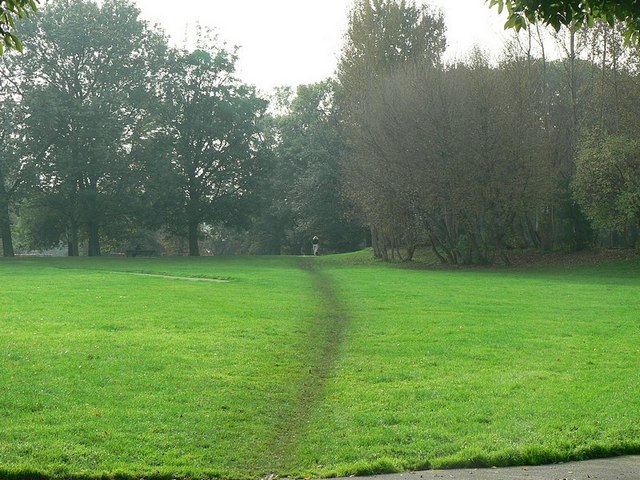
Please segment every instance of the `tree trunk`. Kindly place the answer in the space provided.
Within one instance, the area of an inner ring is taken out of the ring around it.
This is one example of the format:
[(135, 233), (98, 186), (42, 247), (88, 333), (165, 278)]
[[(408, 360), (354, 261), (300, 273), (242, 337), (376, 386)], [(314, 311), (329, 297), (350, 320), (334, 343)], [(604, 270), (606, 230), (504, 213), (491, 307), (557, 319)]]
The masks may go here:
[(412, 243), (407, 246), (407, 252), (406, 254), (405, 261), (409, 262), (412, 261), (413, 258), (415, 253), (416, 247), (415, 243)]
[(79, 256), (78, 235), (78, 227), (75, 222), (71, 222), (69, 226), (68, 237), (68, 256)]
[(0, 235), (2, 238), (3, 252), (3, 256), (8, 257), (14, 257), (14, 251), (11, 234), (11, 226), (9, 212), (9, 194), (5, 188), (4, 179), (0, 177)]
[(382, 258), (382, 254), (379, 237), (378, 230), (375, 226), (371, 225), (370, 229), (371, 233), (371, 241), (373, 252), (375, 258)]
[(612, 61), (613, 89), (614, 87), (614, 107), (613, 132), (617, 134), (620, 128), (620, 103), (619, 80), (620, 77), (619, 72), (619, 61), (621, 53), (619, 50), (619, 44), (617, 41), (617, 36), (613, 33), (614, 42), (611, 47)]
[(575, 166), (573, 156), (576, 150), (576, 141), (578, 133), (578, 96), (577, 89), (576, 66), (576, 28), (573, 23), (570, 27), (570, 87), (572, 114), (571, 136), (570, 143), (570, 158), (566, 159), (569, 164), (564, 174), (570, 176), (575, 173)]
[(86, 186), (86, 190), (83, 192), (85, 196), (85, 207), (86, 217), (88, 220), (86, 225), (88, 236), (88, 256), (100, 256), (100, 246), (98, 212), (98, 190), (97, 186), (98, 182), (98, 178), (91, 178)]
[(100, 248), (99, 231), (98, 225), (95, 221), (91, 221), (88, 225), (89, 240), (88, 249), (88, 256), (100, 256), (101, 254)]
[(0, 227), (2, 239), (3, 251), (3, 257), (14, 257), (14, 250), (12, 241), (10, 220), (8, 203), (3, 200), (1, 207), (0, 214)]
[(189, 256), (199, 256), (198, 233), (199, 222), (190, 222), (189, 225), (188, 238), (189, 236)]
[(440, 244), (439, 240), (437, 240), (435, 236), (431, 234), (429, 234), (429, 236), (433, 253), (436, 255), (442, 264), (446, 264), (447, 262), (446, 258), (438, 251), (438, 245)]
[(603, 33), (603, 48), (601, 68), (600, 100), (600, 126), (601, 130), (604, 129), (605, 123), (605, 93), (606, 71), (607, 47), (608, 38), (607, 34), (608, 32), (607, 28), (604, 28)]

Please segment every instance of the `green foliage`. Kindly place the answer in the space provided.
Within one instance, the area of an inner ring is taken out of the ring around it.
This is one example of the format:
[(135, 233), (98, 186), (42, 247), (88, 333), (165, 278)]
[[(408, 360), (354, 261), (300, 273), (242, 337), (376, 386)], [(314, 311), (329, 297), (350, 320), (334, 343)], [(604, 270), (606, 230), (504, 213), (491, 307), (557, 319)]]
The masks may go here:
[(625, 36), (628, 41), (635, 42), (640, 42), (640, 12), (637, 0), (565, 0), (561, 1), (551, 0), (489, 0), (489, 7), (496, 6), (500, 14), (506, 7), (508, 15), (504, 28), (512, 28), (518, 31), (526, 27), (528, 23), (534, 24), (540, 22), (550, 25), (557, 31), (563, 26), (586, 27), (593, 27), (597, 19), (601, 20), (613, 27), (616, 22), (623, 22), (626, 27)]
[(20, 204), (20, 214), (19, 221), (16, 227), (21, 239), (21, 243), (20, 247), (25, 250), (45, 250), (59, 246), (62, 238), (65, 238), (67, 226), (64, 217), (60, 214), (61, 208), (59, 204), (62, 199), (49, 195), (45, 196), (41, 195), (33, 195)]
[[(444, 21), (442, 14), (432, 10), (426, 6), (418, 6), (414, 2), (387, 0), (360, 0), (355, 3), (351, 13), (346, 45), (340, 63), (338, 76), (342, 84), (356, 72), (360, 74), (368, 73), (370, 77), (408, 61), (422, 59), (433, 65), (439, 64), (445, 48)], [(361, 80), (368, 80), (365, 74)]]
[[(112, 219), (132, 213), (131, 200), (135, 198), (137, 170), (131, 158), (148, 117), (145, 107), (149, 104), (151, 75), (165, 48), (162, 38), (151, 32), (138, 17), (139, 11), (133, 4), (120, 0), (108, 0), (99, 5), (85, 0), (61, 0), (48, 4), (41, 15), (23, 25), (23, 35), (29, 42), (29, 48), (19, 63), (23, 85), (24, 102), (30, 113), (27, 123), (31, 149), (34, 153), (40, 181), (40, 193), (51, 198), (49, 204), (57, 209), (57, 214), (64, 224), (70, 255), (78, 255), (78, 243), (85, 237), (88, 241), (90, 255), (100, 255), (100, 237), (119, 231), (108, 226), (123, 223)], [(37, 82), (27, 81), (34, 78), (42, 79)]]
[(283, 113), (274, 118), (270, 133), (274, 139), (272, 164), (262, 186), (263, 190), (262, 213), (252, 234), (256, 242), (256, 251), (264, 253), (310, 253), (312, 236), (317, 235), (321, 240), (323, 252), (346, 251), (356, 249), (361, 241), (360, 227), (348, 218), (349, 208), (342, 195), (339, 162), (339, 157), (345, 153), (346, 141), (337, 119), (334, 98), (334, 83), (328, 80), (316, 84), (299, 86), (293, 98), (284, 100)]
[(195, 52), (172, 51), (166, 60), (162, 77), (158, 85), (158, 101), (154, 108), (154, 124), (144, 147), (144, 155), (151, 191), (150, 199), (166, 226), (176, 232), (189, 235), (189, 255), (199, 255), (198, 236), (203, 223), (214, 224), (219, 223), (240, 224), (249, 212), (251, 188), (263, 166), (264, 154), (261, 120), (266, 110), (267, 103), (256, 95), (255, 89), (241, 83), (234, 75), (236, 54), (225, 49), (212, 37), (204, 36)]
[(14, 49), (22, 52), (24, 48), (22, 41), (14, 32), (16, 28), (16, 19), (23, 19), (29, 17), (33, 12), (37, 12), (37, 5), (41, 0), (0, 0), (0, 37), (2, 37), (2, 42), (0, 42), (0, 57), (4, 54), (5, 49), (9, 50)]
[(408, 62), (424, 63), (433, 66), (439, 65), (446, 45), (444, 19), (441, 13), (432, 10), (426, 6), (418, 6), (413, 2), (398, 2), (394, 0), (360, 0), (355, 3), (351, 13), (346, 42), (337, 70), (337, 76), (339, 84), (338, 99), (345, 114), (357, 116), (367, 108), (363, 101), (370, 93), (376, 79), (385, 74)]
[[(267, 105), (253, 90), (233, 77), (237, 55), (218, 46), (217, 39), (203, 37), (195, 52), (170, 50), (163, 36), (139, 19), (139, 10), (128, 0), (109, 0), (98, 4), (89, 0), (58, 0), (48, 3), (42, 14), (22, 24), (22, 33), (30, 45), (24, 55), (13, 59), (1, 76), (11, 80), (12, 95), (21, 97), (21, 107), (27, 111), (25, 126), (30, 165), (38, 172), (37, 188), (29, 205), (46, 204), (46, 208), (31, 208), (22, 226), (30, 243), (39, 245), (51, 242), (56, 234), (63, 233), (59, 240), (69, 243), (69, 255), (78, 255), (81, 242), (88, 244), (88, 255), (100, 255), (103, 242), (124, 244), (137, 234), (139, 219), (154, 228), (164, 227), (176, 233), (189, 234), (191, 253), (197, 253), (199, 226), (203, 223), (242, 223), (251, 208), (250, 192), (261, 167), (261, 120)], [(63, 225), (43, 233), (40, 226)]]
[(624, 232), (627, 228), (640, 226), (640, 143), (636, 138), (620, 135), (604, 135), (599, 132), (595, 132), (586, 138), (581, 146), (576, 162), (576, 175), (573, 184), (574, 196), (596, 228)]
[(597, 236), (593, 224), (585, 214), (584, 210), (576, 200), (569, 180), (565, 180), (565, 184), (558, 187), (559, 197), (557, 201), (559, 221), (558, 222), (559, 227), (558, 238), (560, 244), (565, 251), (576, 252), (592, 248), (596, 245), (595, 242)]

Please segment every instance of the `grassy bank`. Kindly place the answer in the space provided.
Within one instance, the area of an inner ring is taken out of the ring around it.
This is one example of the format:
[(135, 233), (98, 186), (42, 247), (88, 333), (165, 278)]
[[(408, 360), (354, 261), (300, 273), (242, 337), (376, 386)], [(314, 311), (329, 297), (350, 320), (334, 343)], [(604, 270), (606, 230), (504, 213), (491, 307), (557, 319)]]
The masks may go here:
[[(120, 475), (126, 478), (219, 477), (229, 478), (258, 477), (271, 473), (306, 476), (346, 475), (429, 467), (539, 463), (640, 451), (640, 321), (640, 266), (635, 262), (532, 270), (421, 271), (368, 262), (360, 256), (347, 258), (59, 259), (0, 260), (3, 291), (0, 300), (0, 468), (5, 477), (37, 472), (47, 476), (89, 478)], [(133, 273), (223, 279), (222, 283), (137, 275)]]

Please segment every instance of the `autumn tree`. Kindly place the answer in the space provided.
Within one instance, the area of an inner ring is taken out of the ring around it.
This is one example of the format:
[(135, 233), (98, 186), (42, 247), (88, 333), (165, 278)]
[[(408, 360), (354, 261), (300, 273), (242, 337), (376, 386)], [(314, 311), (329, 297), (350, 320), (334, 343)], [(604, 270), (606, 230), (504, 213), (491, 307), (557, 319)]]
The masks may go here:
[[(370, 225), (374, 250), (376, 256), (385, 256), (389, 250), (396, 251), (398, 241), (411, 242), (412, 234), (402, 240), (411, 229), (411, 222), (407, 223), (407, 204), (389, 190), (392, 184), (387, 182), (385, 163), (394, 161), (375, 148), (377, 140), (370, 124), (372, 108), (381, 92), (381, 82), (399, 68), (413, 64), (435, 68), (439, 67), (445, 46), (443, 15), (424, 6), (418, 6), (412, 2), (387, 0), (361, 0), (356, 3), (351, 13), (346, 43), (338, 67), (337, 75), (339, 84), (336, 98), (341, 111), (349, 142), (349, 149), (342, 166), (350, 198), (360, 209), (366, 222)], [(398, 230), (398, 222), (389, 220), (404, 218), (399, 221), (409, 229)]]

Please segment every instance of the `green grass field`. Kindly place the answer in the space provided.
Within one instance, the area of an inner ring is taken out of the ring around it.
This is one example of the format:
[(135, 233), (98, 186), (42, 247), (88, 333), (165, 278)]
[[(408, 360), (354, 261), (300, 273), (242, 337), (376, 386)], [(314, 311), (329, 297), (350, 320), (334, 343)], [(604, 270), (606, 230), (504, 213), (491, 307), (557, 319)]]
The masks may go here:
[[(640, 452), (640, 264), (637, 260), (593, 266), (499, 270), (416, 270), (372, 262), (360, 254), (320, 258), (266, 257), (241, 258), (109, 259), (73, 258), (0, 260), (0, 477), (115, 478), (258, 478), (271, 473), (298, 477), (360, 474), (438, 467), (532, 464)], [(145, 276), (138, 273), (225, 280), (216, 282)]]

